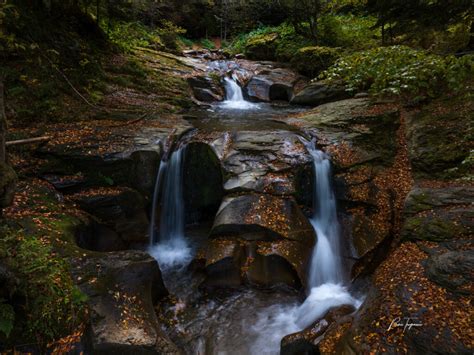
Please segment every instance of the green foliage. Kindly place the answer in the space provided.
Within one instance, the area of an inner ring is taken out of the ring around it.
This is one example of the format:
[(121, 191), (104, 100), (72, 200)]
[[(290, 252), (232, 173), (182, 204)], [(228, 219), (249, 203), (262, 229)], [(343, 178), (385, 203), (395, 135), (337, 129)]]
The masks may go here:
[(161, 26), (156, 30), (166, 48), (176, 50), (179, 48), (178, 41), (179, 37), (185, 34), (186, 30), (176, 25), (172, 22), (167, 20), (163, 20)]
[(344, 81), (348, 91), (354, 92), (359, 91), (368, 91), (373, 94), (380, 95), (417, 95), (434, 97), (448, 90), (458, 91), (464, 89), (466, 85), (466, 81), (474, 76), (474, 56), (465, 56), (458, 59), (452, 56), (444, 57), (435, 55), (422, 51), (403, 46), (393, 46), (389, 47), (382, 47), (355, 53), (341, 58), (330, 68), (319, 77), (331, 81)]
[(336, 48), (323, 47), (319, 46), (313, 46), (311, 47), (305, 47), (298, 50), (292, 59), (291, 62), (295, 69), (304, 74), (308, 76), (314, 77), (324, 70), (330, 67), (336, 60), (339, 56), (340, 49)]
[(200, 40), (200, 43), (203, 48), (212, 49), (216, 48), (215, 47), (215, 43), (212, 41), (208, 39), (204, 39)]
[(376, 46), (379, 42), (379, 30), (374, 30), (373, 28), (376, 22), (376, 18), (368, 16), (367, 17), (357, 16), (351, 14), (339, 15), (329, 14), (321, 17), (319, 28), (320, 43), (323, 45), (335, 47), (343, 47), (353, 49), (366, 49)]
[(152, 30), (139, 22), (132, 22), (114, 21), (110, 22), (102, 21), (101, 26), (106, 31), (111, 42), (117, 46), (121, 50), (125, 52), (132, 52), (133, 49), (137, 47), (141, 47), (157, 49), (162, 49), (163, 44), (159, 35), (157, 32)]
[[(250, 59), (271, 59), (286, 62), (291, 62), (298, 66), (297, 70), (307, 75), (314, 75), (332, 63), (324, 58), (322, 65), (315, 65), (316, 61), (321, 62), (319, 58), (308, 58), (308, 52), (302, 48), (314, 47), (314, 42), (296, 32), (293, 26), (287, 23), (274, 27), (261, 27), (247, 34), (240, 35), (231, 43), (230, 47), (232, 54), (245, 53)], [(328, 47), (344, 47), (348, 49), (363, 49), (376, 46), (378, 37), (378, 31), (371, 29), (375, 23), (375, 18), (350, 15), (337, 15), (328, 14), (319, 19), (319, 42)], [(306, 69), (305, 65), (310, 65)]]
[(15, 275), (19, 281), (18, 287), (14, 292), (14, 297), (8, 302), (4, 300), (0, 303), (0, 330), (7, 336), (11, 333), (6, 343), (14, 342), (19, 339), (35, 341), (43, 345), (50, 341), (72, 333), (83, 320), (85, 307), (85, 297), (74, 284), (70, 275), (69, 265), (46, 244), (40, 238), (19, 232), (15, 232), (2, 228), (2, 237), (0, 241), (0, 258), (10, 269), (15, 270)]
[(230, 46), (231, 53), (235, 54), (240, 53), (244, 53), (251, 58), (260, 59), (272, 59), (280, 61), (290, 61), (294, 54), (302, 47), (310, 46), (312, 42), (306, 38), (297, 34), (292, 26), (286, 23), (273, 27), (261, 27), (247, 34), (243, 34), (234, 39)]

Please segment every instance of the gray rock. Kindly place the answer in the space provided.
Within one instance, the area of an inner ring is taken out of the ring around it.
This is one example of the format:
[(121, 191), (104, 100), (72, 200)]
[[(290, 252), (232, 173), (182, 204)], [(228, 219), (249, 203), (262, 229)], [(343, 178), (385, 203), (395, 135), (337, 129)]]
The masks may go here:
[(218, 101), (222, 101), (225, 95), (224, 90), (221, 84), (217, 82), (212, 78), (208, 76), (195, 76), (187, 79), (187, 80), (193, 91), (194, 95), (197, 100), (207, 102)]
[(305, 87), (294, 95), (290, 102), (291, 104), (304, 105), (315, 106), (330, 102), (337, 101), (349, 98), (350, 94), (346, 91), (344, 87), (340, 85), (330, 84), (319, 81), (318, 82), (314, 82)]
[(245, 240), (256, 240), (271, 241), (283, 238), (300, 242), (309, 246), (314, 245), (314, 230), (293, 199), (285, 198), (280, 198), (269, 195), (263, 195), (249, 194), (236, 197), (226, 197), (223, 202), (217, 214), (210, 234), (212, 237), (236, 235)]
[[(118, 353), (123, 354), (145, 354), (168, 353), (175, 354), (180, 353), (176, 347), (161, 330), (154, 309), (156, 302), (167, 294), (157, 262), (147, 254), (137, 251), (123, 252), (104, 254), (97, 258), (91, 257), (77, 264), (77, 270), (83, 281), (79, 286), (88, 297), (88, 301), (91, 311), (89, 328), (86, 337), (86, 346), (91, 353), (102, 354)], [(90, 283), (91, 277), (96, 280)], [(88, 275), (84, 277), (86, 270)]]
[(449, 290), (455, 293), (462, 294), (471, 294), (469, 289), (474, 281), (474, 275), (472, 271), (474, 270), (474, 250), (462, 250), (460, 251), (449, 251), (444, 253), (431, 255), (426, 262), (426, 271), (428, 278)]
[(266, 102), (276, 100), (290, 101), (296, 86), (306, 81), (305, 78), (293, 71), (285, 68), (259, 68), (256, 75), (253, 76), (247, 84), (245, 88), (248, 98), (254, 101), (264, 101)]
[(407, 239), (418, 240), (442, 241), (456, 239), (470, 235), (474, 225), (474, 211), (469, 207), (472, 203), (474, 196), (474, 189), (470, 187), (447, 187), (441, 188), (425, 188), (415, 187), (409, 194), (405, 202), (404, 213), (405, 217), (401, 232), (402, 236)]
[[(127, 188), (122, 188), (118, 189), (108, 189), (84, 191), (80, 193), (70, 196), (70, 199), (77, 203), (82, 209), (99, 219), (104, 224), (108, 226), (112, 231), (117, 233), (121, 240), (127, 245), (139, 242), (144, 243), (147, 241), (147, 227), (149, 223), (146, 212), (146, 206), (145, 201), (141, 194), (134, 190)], [(94, 239), (99, 238), (111, 238), (111, 234), (103, 227), (101, 232), (97, 233)], [(119, 248), (113, 242), (110, 247)], [(105, 250), (101, 247), (100, 251), (109, 251), (115, 249)]]

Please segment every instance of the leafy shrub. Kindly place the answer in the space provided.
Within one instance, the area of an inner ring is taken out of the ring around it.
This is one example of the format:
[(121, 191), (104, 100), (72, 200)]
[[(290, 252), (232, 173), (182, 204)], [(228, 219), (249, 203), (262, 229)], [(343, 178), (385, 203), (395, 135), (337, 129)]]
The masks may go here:
[(366, 17), (356, 16), (351, 14), (343, 15), (334, 15), (330, 14), (322, 17), (319, 24), (320, 34), (319, 33), (321, 45), (336, 47), (343, 47), (355, 49), (364, 49), (373, 47), (378, 45), (380, 40), (380, 29), (374, 29), (376, 22), (376, 18), (370, 16)]
[(247, 44), (246, 44), (244, 53), (251, 59), (258, 60), (275, 60), (276, 42), (277, 37), (278, 39), (278, 33), (270, 33), (256, 36), (248, 40)]
[(0, 342), (6, 344), (13, 343), (19, 339), (34, 341), (44, 346), (48, 342), (66, 335), (73, 333), (83, 320), (86, 298), (73, 283), (66, 261), (54, 253), (50, 246), (43, 243), (39, 238), (32, 236), (27, 236), (20, 232), (13, 233), (5, 228), (0, 227), (0, 232), (2, 236), (0, 240), (0, 258), (3, 264), (15, 272), (15, 276), (19, 282), (15, 290), (9, 290), (15, 296), (9, 301), (4, 299), (0, 300)]
[(160, 49), (164, 46), (162, 40), (157, 32), (153, 31), (149, 28), (138, 22), (134, 22), (112, 21), (111, 23), (103, 21), (100, 26), (108, 33), (109, 40), (121, 50), (125, 52), (130, 52), (137, 47), (146, 47), (156, 49)]
[(323, 47), (317, 46), (308, 47), (300, 48), (296, 53), (292, 59), (291, 63), (295, 69), (304, 74), (313, 77), (331, 66), (336, 60), (339, 56), (339, 49), (335, 48)]
[(473, 77), (474, 71), (474, 56), (465, 56), (458, 59), (452, 56), (444, 57), (427, 53), (426, 51), (417, 50), (404, 46), (392, 46), (390, 47), (382, 47), (355, 53), (341, 58), (330, 68), (319, 77), (331, 81), (345, 81), (347, 91), (355, 92), (361, 90), (380, 95), (417, 95), (433, 97), (446, 90), (460, 90), (465, 84), (466, 80)]
[(256, 59), (285, 61), (289, 62), (296, 52), (303, 47), (311, 46), (312, 42), (306, 38), (296, 33), (292, 25), (283, 23), (275, 27), (261, 27), (249, 33), (238, 36), (230, 45), (229, 49), (232, 54), (244, 53), (251, 58)]
[(170, 49), (175, 50), (179, 48), (178, 41), (179, 37), (185, 34), (186, 30), (176, 25), (172, 22), (167, 20), (163, 20), (160, 28), (157, 29), (157, 32), (162, 42), (166, 47)]
[(203, 48), (212, 49), (216, 48), (215, 47), (215, 43), (212, 41), (208, 39), (204, 39), (200, 40), (200, 43)]

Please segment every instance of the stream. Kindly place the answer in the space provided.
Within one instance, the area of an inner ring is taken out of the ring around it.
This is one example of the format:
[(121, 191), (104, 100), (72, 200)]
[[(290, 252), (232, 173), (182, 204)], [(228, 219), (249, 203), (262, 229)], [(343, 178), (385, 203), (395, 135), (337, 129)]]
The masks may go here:
[(241, 287), (237, 289), (218, 289), (209, 292), (198, 287), (204, 277), (202, 273), (193, 272), (193, 255), (206, 243), (209, 227), (205, 226), (186, 228), (184, 215), (183, 182), (183, 156), (186, 150), (186, 144), (182, 142), (162, 161), (157, 176), (153, 204), (149, 252), (159, 263), (166, 286), (175, 299), (162, 305), (159, 310), (159, 318), (168, 320), (166, 331), (172, 340), (188, 354), (278, 354), (280, 350), (280, 341), (286, 335), (305, 329), (325, 314), (330, 308), (341, 305), (351, 305), (357, 308), (362, 303), (348, 292), (344, 267), (340, 256), (341, 239), (334, 194), (331, 182), (331, 164), (328, 155), (317, 149), (315, 138), (311, 139), (277, 119), (289, 114), (300, 112), (302, 108), (283, 104), (257, 103), (246, 101), (241, 88), (231, 74), (223, 77), (227, 100), (190, 113), (192, 123), (199, 132), (250, 132), (256, 135), (264, 135), (270, 131), (296, 133), (312, 159), (314, 172), (313, 193), (313, 213), (309, 220), (317, 236), (317, 241), (313, 250), (304, 295), (286, 287), (279, 286), (268, 289)]

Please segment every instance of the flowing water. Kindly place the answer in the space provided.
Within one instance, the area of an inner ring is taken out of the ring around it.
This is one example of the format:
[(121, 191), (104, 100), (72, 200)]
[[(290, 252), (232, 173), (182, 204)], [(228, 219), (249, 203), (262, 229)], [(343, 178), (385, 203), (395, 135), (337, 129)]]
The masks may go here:
[[(150, 226), (150, 243), (149, 252), (158, 262), (162, 269), (173, 267), (185, 266), (192, 260), (191, 249), (185, 237), (185, 222), (182, 175), (183, 173), (183, 158), (186, 147), (181, 147), (172, 153), (168, 161), (161, 161), (157, 177), (153, 199), (152, 214)], [(155, 221), (158, 207), (160, 207), (160, 215), (159, 232), (157, 230)], [(159, 197), (161, 193), (161, 200)]]
[(331, 166), (329, 158), (326, 154), (315, 147), (315, 141), (308, 142), (302, 139), (313, 159), (314, 175), (314, 186), (313, 199), (314, 213), (310, 220), (318, 238), (312, 256), (308, 284), (310, 288), (309, 294), (301, 305), (280, 306), (282, 305), (271, 306), (257, 315), (257, 321), (253, 328), (259, 335), (252, 347), (252, 353), (259, 354), (278, 354), (280, 347), (280, 341), (286, 335), (302, 330), (324, 315), (330, 308), (342, 305), (352, 305), (356, 308), (360, 307), (361, 301), (351, 296), (344, 284), (343, 267), (340, 254), (339, 223), (337, 218), (336, 201), (331, 184)]
[(254, 109), (258, 109), (260, 105), (244, 100), (243, 93), (241, 88), (235, 79), (227, 77), (224, 78), (225, 83), (226, 95), (226, 100), (222, 104), (223, 107), (227, 109), (244, 110)]
[[(312, 255), (306, 299), (301, 303), (297, 295), (286, 290), (273, 290), (269, 292), (251, 289), (236, 291), (227, 291), (222, 294), (203, 295), (195, 286), (200, 282), (187, 271), (176, 272), (176, 266), (185, 265), (191, 260), (191, 250), (185, 236), (184, 223), (184, 208), (182, 186), (182, 173), (183, 147), (174, 152), (168, 162), (162, 162), (158, 173), (152, 215), (156, 216), (158, 201), (161, 207), (160, 224), (158, 237), (154, 221), (151, 226), (152, 253), (160, 263), (167, 286), (178, 299), (177, 303), (169, 305), (164, 312), (164, 317), (174, 319), (176, 323), (167, 330), (173, 340), (188, 353), (207, 354), (279, 354), (281, 340), (285, 335), (302, 330), (324, 315), (332, 307), (349, 304), (358, 307), (361, 302), (350, 295), (344, 282), (344, 274), (340, 251), (340, 231), (337, 215), (335, 196), (331, 184), (331, 164), (328, 156), (315, 147), (315, 142), (301, 138), (314, 161), (314, 190), (313, 197), (314, 213), (310, 220), (318, 238)], [(258, 134), (259, 129), (292, 129), (273, 119), (299, 109), (284, 107), (280, 109), (268, 104), (246, 102), (241, 88), (234, 79), (225, 76), (226, 100), (204, 112), (203, 118), (195, 121), (195, 126), (201, 130), (244, 130), (250, 127)]]

